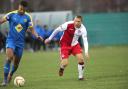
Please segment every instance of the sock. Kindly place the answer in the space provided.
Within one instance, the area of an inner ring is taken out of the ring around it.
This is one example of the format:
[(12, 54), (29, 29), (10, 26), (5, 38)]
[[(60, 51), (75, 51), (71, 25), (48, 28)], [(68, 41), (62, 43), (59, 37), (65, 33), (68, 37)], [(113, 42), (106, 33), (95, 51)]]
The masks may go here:
[(60, 67), (60, 71), (64, 71), (64, 70), (66, 66), (65, 65), (61, 65)]
[(59, 76), (63, 76), (63, 74), (65, 66), (63, 65), (61, 65), (59, 71)]
[(63, 69), (63, 71), (65, 67), (66, 66), (62, 65), (61, 64), (60, 69)]
[(83, 78), (84, 70), (84, 62), (78, 64), (78, 68), (79, 78)]
[(61, 65), (59, 70), (62, 71), (64, 71), (65, 66), (63, 65)]
[(4, 69), (4, 82), (8, 83), (7, 82), (7, 78), (10, 70), (10, 66), (11, 62), (10, 60), (6, 60), (5, 62)]
[(12, 71), (11, 69), (10, 75), (12, 76), (16, 70), (17, 70), (18, 66), (15, 66), (13, 63), (12, 67)]

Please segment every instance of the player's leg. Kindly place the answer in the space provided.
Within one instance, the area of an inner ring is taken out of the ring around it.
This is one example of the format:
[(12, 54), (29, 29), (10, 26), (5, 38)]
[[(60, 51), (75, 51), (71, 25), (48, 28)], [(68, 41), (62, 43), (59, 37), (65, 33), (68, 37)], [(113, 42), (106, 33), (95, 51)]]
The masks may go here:
[(8, 77), (8, 82), (10, 82), (14, 73), (15, 73), (18, 67), (22, 56), (23, 50), (23, 48), (16, 47), (15, 52), (15, 54), (13, 58), (12, 69), (9, 74)]
[(61, 59), (59, 72), (59, 76), (63, 76), (63, 73), (65, 68), (68, 64), (68, 58), (63, 58), (65, 59)]
[(60, 57), (61, 57), (60, 63), (59, 76), (63, 76), (63, 73), (65, 68), (68, 64), (68, 58), (70, 54), (70, 49), (66, 47), (61, 47), (60, 53)]
[(6, 55), (7, 57), (5, 61), (4, 68), (4, 79), (2, 85), (2, 86), (6, 86), (8, 82), (7, 79), (10, 69), (10, 65), (12, 60), (13, 60), (14, 52), (13, 54), (13, 49), (11, 48), (6, 48)]
[(79, 79), (79, 80), (83, 80), (84, 78), (84, 58), (81, 52), (80, 54), (76, 54), (76, 56), (78, 60), (78, 71), (79, 77), (78, 75)]
[(8, 82), (9, 84), (12, 79), (12, 77), (14, 73), (17, 69), (19, 65), (20, 60), (17, 56), (13, 56), (15, 57), (12, 59), (14, 59), (12, 65), (12, 69), (9, 73), (8, 78)]
[(11, 62), (13, 59), (15, 46), (13, 40), (11, 40), (7, 39), (6, 42), (6, 57), (7, 57), (5, 61), (4, 68), (4, 79), (2, 85), (2, 86), (6, 86), (8, 82), (7, 79), (10, 69), (10, 66)]
[(78, 43), (77, 45), (76, 45), (72, 47), (72, 55), (73, 53), (74, 57), (75, 55), (78, 60), (78, 72), (79, 76), (78, 76), (80, 80), (83, 80), (84, 76), (83, 77), (84, 69), (84, 58), (82, 54), (82, 49)]

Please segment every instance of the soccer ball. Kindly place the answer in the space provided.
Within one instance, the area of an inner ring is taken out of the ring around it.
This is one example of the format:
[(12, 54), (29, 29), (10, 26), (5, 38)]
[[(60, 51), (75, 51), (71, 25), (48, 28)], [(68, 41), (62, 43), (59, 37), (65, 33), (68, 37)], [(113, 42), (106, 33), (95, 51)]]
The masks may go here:
[(14, 85), (20, 87), (24, 86), (25, 82), (25, 80), (22, 76), (18, 76), (16, 77), (15, 77), (14, 81)]

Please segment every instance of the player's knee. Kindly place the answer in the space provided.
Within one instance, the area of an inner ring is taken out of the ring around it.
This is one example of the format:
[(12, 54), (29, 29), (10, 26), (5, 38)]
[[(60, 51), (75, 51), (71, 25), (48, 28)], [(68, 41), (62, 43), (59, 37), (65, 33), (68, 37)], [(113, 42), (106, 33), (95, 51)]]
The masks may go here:
[(11, 54), (7, 54), (7, 58), (8, 60), (12, 60), (13, 59), (13, 55)]
[(11, 49), (7, 49), (6, 52), (7, 57), (9, 60), (13, 59), (13, 51)]

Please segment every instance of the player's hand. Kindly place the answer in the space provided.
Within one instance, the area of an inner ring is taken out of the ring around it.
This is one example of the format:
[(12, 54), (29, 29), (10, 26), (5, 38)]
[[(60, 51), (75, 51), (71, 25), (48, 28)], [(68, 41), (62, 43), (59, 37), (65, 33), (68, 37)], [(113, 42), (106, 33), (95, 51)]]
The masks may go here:
[(41, 36), (37, 36), (37, 39), (43, 42), (44, 40)]
[(87, 58), (88, 61), (90, 58), (90, 57), (88, 53), (85, 53), (85, 57)]
[(52, 41), (47, 38), (44, 43), (46, 44), (51, 43), (49, 42)]

